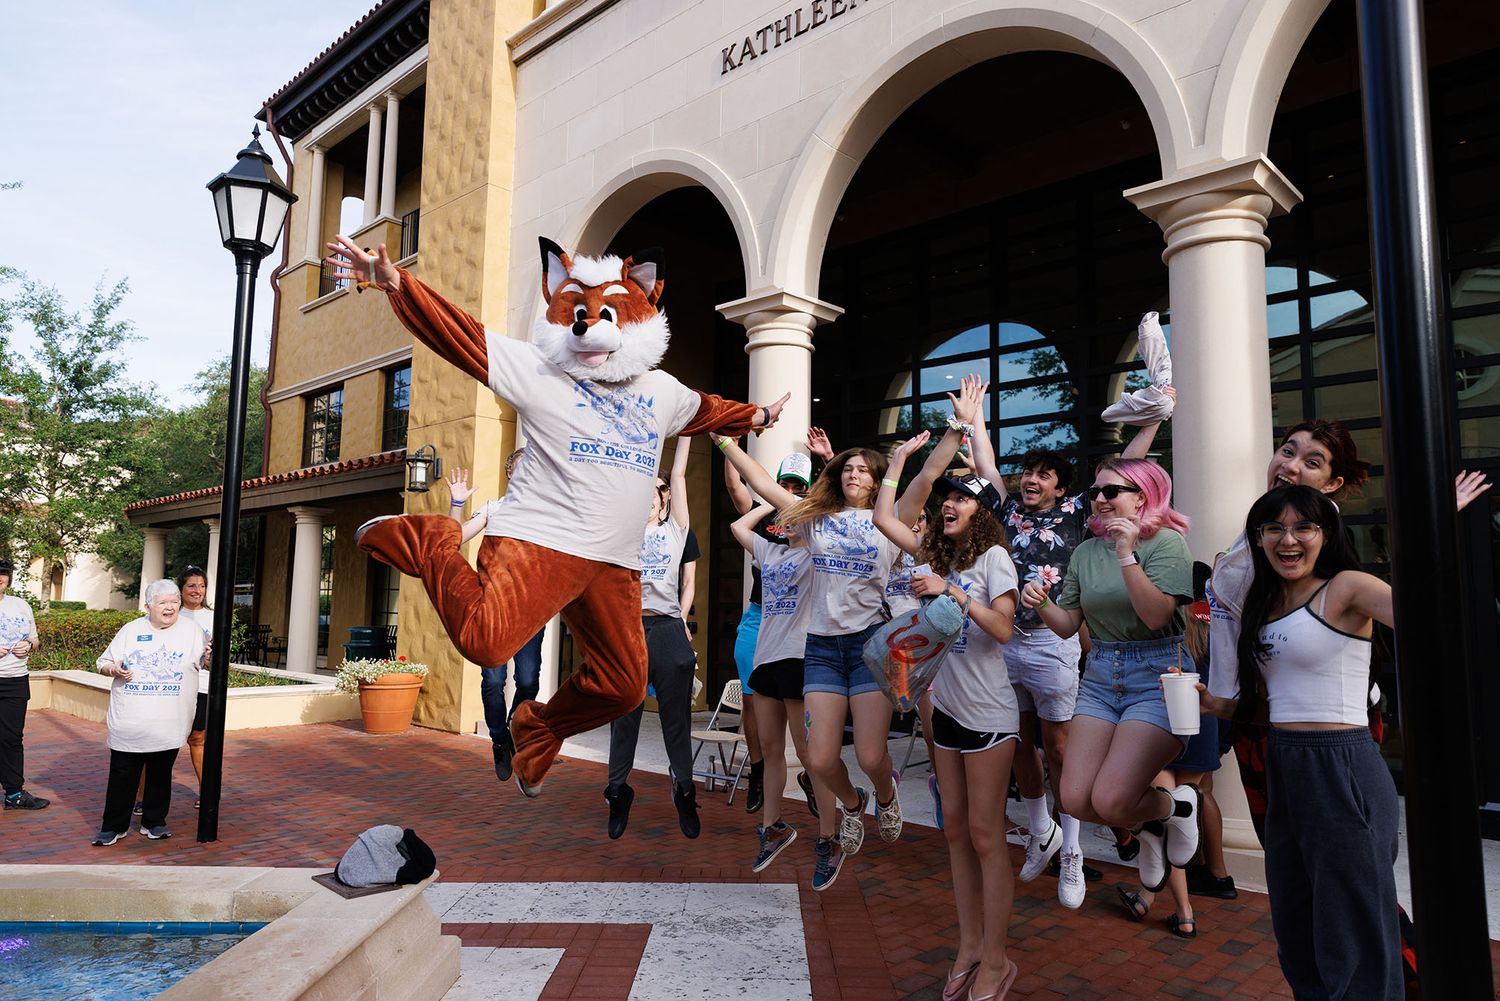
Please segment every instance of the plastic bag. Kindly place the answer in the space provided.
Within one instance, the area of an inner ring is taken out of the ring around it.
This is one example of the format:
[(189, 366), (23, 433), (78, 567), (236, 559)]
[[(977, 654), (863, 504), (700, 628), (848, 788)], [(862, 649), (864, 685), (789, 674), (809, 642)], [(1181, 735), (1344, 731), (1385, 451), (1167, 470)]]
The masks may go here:
[(863, 648), (863, 659), (880, 687), (899, 712), (906, 713), (915, 709), (920, 698), (928, 689), (962, 630), (964, 617), (957, 603), (949, 596), (943, 595), (936, 598), (924, 599), (919, 607), (893, 617), (868, 638)]

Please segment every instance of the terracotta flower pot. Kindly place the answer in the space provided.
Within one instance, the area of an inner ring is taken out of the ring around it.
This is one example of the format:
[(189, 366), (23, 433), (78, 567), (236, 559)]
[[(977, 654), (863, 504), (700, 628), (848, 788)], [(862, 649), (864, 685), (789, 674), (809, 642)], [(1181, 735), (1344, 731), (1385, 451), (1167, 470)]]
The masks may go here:
[(372, 682), (360, 682), (359, 697), (364, 729), (367, 733), (378, 734), (400, 733), (409, 728), (418, 696), (424, 681), (423, 677), (409, 673), (389, 673)]

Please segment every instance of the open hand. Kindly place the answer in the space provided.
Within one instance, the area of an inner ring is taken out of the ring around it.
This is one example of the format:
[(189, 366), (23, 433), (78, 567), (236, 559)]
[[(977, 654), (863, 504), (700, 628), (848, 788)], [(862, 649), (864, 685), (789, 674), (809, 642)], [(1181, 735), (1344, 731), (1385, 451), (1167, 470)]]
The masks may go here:
[[(753, 425), (763, 429), (773, 427), (779, 419), (784, 406), (791, 396), (790, 391), (772, 404), (763, 406), (766, 418), (763, 424)], [(757, 413), (757, 417), (762, 416)]]
[(1482, 471), (1461, 471), (1456, 478), (1457, 510), (1461, 511), (1470, 503), (1489, 490), (1492, 485)]
[(911, 454), (918, 450), (930, 440), (931, 433), (924, 430), (915, 436), (897, 445), (892, 454), (892, 461), (904, 462)]
[(964, 465), (970, 474), (977, 475), (977, 465), (972, 453), (972, 447), (969, 443), (970, 439), (966, 436), (964, 440), (965, 444), (956, 452), (956, 456), (960, 462)]
[(1028, 581), (1021, 590), (1021, 603), (1024, 608), (1035, 609), (1048, 600), (1048, 593), (1046, 588), (1037, 581)]
[(332, 252), (325, 260), (336, 269), (334, 275), (336, 279), (371, 283), (388, 292), (397, 292), (400, 286), (400, 274), (388, 256), (386, 245), (380, 244), (375, 255), (368, 254), (343, 235), (339, 235), (325, 246)]
[(474, 492), (474, 488), (470, 486), (467, 468), (452, 468), (446, 478), (449, 488), (452, 502), (460, 505), (466, 503)]
[(975, 374), (962, 377), (960, 391), (956, 397), (952, 392), (946, 394), (952, 404), (955, 418), (961, 423), (973, 425), (988, 388), (988, 383)]
[(825, 430), (819, 427), (809, 427), (807, 435), (807, 442), (810, 453), (825, 462), (831, 461), (835, 454)]

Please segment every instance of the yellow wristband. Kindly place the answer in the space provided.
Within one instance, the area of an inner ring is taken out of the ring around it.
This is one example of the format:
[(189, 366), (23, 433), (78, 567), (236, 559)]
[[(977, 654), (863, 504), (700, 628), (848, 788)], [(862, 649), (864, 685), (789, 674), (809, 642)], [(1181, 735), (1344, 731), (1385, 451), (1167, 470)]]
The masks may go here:
[(729, 445), (729, 439), (720, 437), (714, 444), (722, 451), (726, 451)]
[(893, 489), (898, 487), (898, 481), (890, 479), (882, 479), (881, 485), (893, 488)]

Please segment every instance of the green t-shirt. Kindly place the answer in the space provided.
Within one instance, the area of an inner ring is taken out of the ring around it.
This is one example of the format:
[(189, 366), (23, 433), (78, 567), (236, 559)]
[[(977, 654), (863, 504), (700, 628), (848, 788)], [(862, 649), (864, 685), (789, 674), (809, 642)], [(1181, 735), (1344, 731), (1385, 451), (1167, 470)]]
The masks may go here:
[(1071, 557), (1061, 591), (1055, 600), (1059, 607), (1071, 609), (1082, 608), (1091, 637), (1105, 641), (1140, 641), (1180, 635), (1185, 631), (1186, 614), (1182, 606), (1192, 600), (1192, 560), (1185, 538), (1173, 530), (1163, 528), (1150, 538), (1139, 540), (1136, 555), (1149, 580), (1163, 593), (1177, 597), (1179, 604), (1167, 625), (1161, 630), (1150, 630), (1141, 621), (1130, 601), (1113, 541), (1106, 538), (1089, 538), (1077, 547)]

